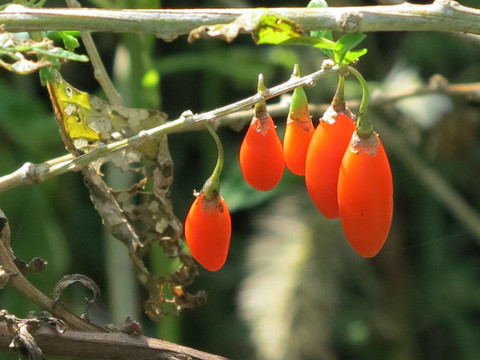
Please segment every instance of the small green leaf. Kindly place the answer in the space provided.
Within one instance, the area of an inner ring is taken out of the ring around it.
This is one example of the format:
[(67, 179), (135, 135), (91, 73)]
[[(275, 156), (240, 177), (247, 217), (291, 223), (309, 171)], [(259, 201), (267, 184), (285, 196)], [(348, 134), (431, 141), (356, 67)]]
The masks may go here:
[[(340, 38), (337, 42), (337, 45), (335, 51), (335, 56), (334, 58), (336, 63), (346, 65), (344, 62), (346, 56), (349, 52), (366, 38), (366, 35), (363, 33), (347, 33)], [(348, 63), (350, 62), (352, 61), (348, 61)]]
[(350, 51), (351, 50), (359, 44), (366, 38), (366, 34), (362, 33), (349, 33), (342, 35), (338, 41), (337, 39), (337, 44), (338, 48), (336, 50)]
[[(315, 31), (311, 31), (310, 34), (312, 37), (316, 37), (325, 38), (331, 40), (333, 39), (332, 31), (328, 30), (317, 30)], [(324, 8), (328, 7), (326, 0), (312, 0), (308, 3), (307, 8)]]
[(76, 37), (73, 36), (64, 31), (59, 31), (58, 34), (62, 39), (65, 47), (68, 50), (72, 52), (77, 48), (80, 46), (79, 42)]
[[(326, 38), (323, 38), (311, 37), (312, 46), (322, 50), (334, 50), (336, 47), (336, 43), (333, 41)], [(328, 51), (328, 53), (333, 53), (330, 51)], [(329, 56), (331, 55), (326, 54)]]
[(281, 44), (293, 39), (297, 39), (302, 36), (302, 32), (299, 26), (291, 20), (278, 14), (271, 12), (267, 12), (261, 16), (256, 28), (256, 32), (255, 36), (257, 44)]
[(84, 62), (88, 62), (89, 60), (88, 56), (84, 55), (77, 54), (67, 50), (61, 48), (55, 47), (54, 48), (48, 49), (37, 48), (35, 51), (40, 54), (50, 57), (58, 58), (61, 59), (77, 61)]
[(320, 38), (301, 35), (301, 36), (294, 38), (287, 39), (278, 43), (266, 42), (264, 43), (272, 44), (295, 45), (299, 45), (310, 46), (315, 47), (323, 51), (334, 50), (337, 45), (334, 41), (324, 38)]
[(44, 86), (49, 82), (54, 82), (55, 80), (56, 68), (52, 66), (46, 66), (48, 67), (43, 67), (39, 69), (39, 73), (40, 79), (42, 86)]
[(367, 49), (365, 48), (355, 51), (348, 51), (343, 60), (344, 64), (347, 65), (355, 61), (359, 58), (367, 53)]

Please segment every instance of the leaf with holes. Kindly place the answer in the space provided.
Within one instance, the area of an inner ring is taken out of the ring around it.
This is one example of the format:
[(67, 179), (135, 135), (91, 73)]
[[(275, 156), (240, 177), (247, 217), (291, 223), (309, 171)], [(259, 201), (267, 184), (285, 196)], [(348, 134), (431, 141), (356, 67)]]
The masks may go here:
[[(159, 319), (173, 308), (179, 310), (183, 307), (191, 307), (198, 302), (197, 295), (191, 295), (191, 303), (182, 300), (182, 304), (172, 295), (171, 288), (180, 288), (191, 282), (196, 273), (193, 258), (184, 252), (182, 243), (179, 239), (182, 232), (182, 225), (175, 215), (169, 197), (169, 191), (173, 178), (173, 165), (166, 136), (158, 136), (138, 146), (110, 153), (81, 169), (93, 203), (102, 218), (105, 227), (126, 246), (139, 279), (144, 287), (149, 291), (150, 297), (145, 303), (146, 313), (153, 319)], [(68, 150), (76, 155), (93, 150), (99, 146), (138, 135), (140, 131), (161, 125), (166, 122), (166, 114), (152, 110), (127, 108), (113, 105), (87, 93), (76, 89), (65, 81), (57, 71), (54, 77), (54, 81), (47, 84), (62, 137)], [(153, 245), (161, 247), (177, 268), (173, 273), (162, 277), (150, 272), (144, 260)], [(124, 184), (107, 184), (110, 177), (130, 179)], [(105, 175), (107, 169), (111, 177)]]

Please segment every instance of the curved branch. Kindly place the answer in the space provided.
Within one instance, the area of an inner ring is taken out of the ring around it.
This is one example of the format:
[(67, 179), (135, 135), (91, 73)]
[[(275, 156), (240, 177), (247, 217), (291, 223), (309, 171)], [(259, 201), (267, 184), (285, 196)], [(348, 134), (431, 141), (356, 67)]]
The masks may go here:
[[(48, 178), (62, 174), (66, 172), (79, 170), (90, 162), (98, 159), (111, 152), (120, 150), (130, 146), (136, 146), (154, 136), (193, 129), (198, 121), (210, 121), (216, 119), (215, 126), (228, 126), (240, 130), (247, 122), (251, 120), (252, 112), (246, 109), (260, 99), (261, 95), (257, 94), (240, 101), (206, 113), (191, 116), (187, 118), (183, 116), (164, 125), (149, 130), (143, 135), (139, 135), (113, 143), (76, 158), (69, 154), (40, 164), (26, 163), (15, 171), (0, 178), (0, 193), (19, 186), (38, 183), (42, 182)], [(480, 101), (480, 83), (450, 84), (444, 79), (437, 76), (432, 78), (429, 85), (420, 87), (392, 96), (381, 94), (373, 96), (370, 102), (370, 106), (381, 106), (411, 97), (436, 93), (442, 93), (451, 96), (458, 96), (467, 97), (475, 101)], [(268, 95), (263, 99), (269, 99), (286, 93), (296, 87), (304, 85), (311, 85), (321, 78), (334, 73), (337, 69), (329, 69), (316, 72), (301, 78), (295, 78), (269, 89)], [(280, 98), (279, 103), (269, 105), (269, 112), (274, 116), (278, 114), (283, 115), (285, 107), (289, 106), (289, 95)], [(310, 111), (320, 114), (326, 110), (326, 105), (309, 105)], [(359, 106), (359, 101), (349, 101), (349, 107), (355, 107)]]
[[(138, 335), (130, 335), (123, 333), (88, 332), (68, 330), (61, 334), (51, 328), (42, 327), (31, 332), (35, 339), (36, 343), (44, 355), (50, 357), (93, 359), (113, 359), (117, 360), (144, 359), (155, 359), (162, 360), (181, 359), (204, 360), (228, 360), (225, 358), (161, 340)], [(12, 338), (5, 323), (0, 323), (0, 350), (7, 351)]]
[(339, 71), (337, 67), (324, 68), (308, 75), (301, 77), (293, 77), (281, 84), (270, 88), (265, 93), (259, 93), (239, 101), (211, 111), (199, 114), (194, 114), (187, 110), (184, 114), (177, 119), (170, 121), (157, 127), (141, 131), (140, 133), (129, 138), (110, 143), (100, 147), (100, 146), (88, 153), (74, 158), (65, 158), (64, 161), (58, 162), (54, 160), (38, 165), (27, 163), (11, 174), (0, 177), (0, 193), (17, 186), (32, 183), (39, 183), (51, 177), (56, 176), (71, 171), (79, 170), (91, 162), (116, 151), (138, 146), (158, 136), (193, 128), (206, 121), (212, 121), (223, 116), (243, 110), (262, 100), (267, 100), (291, 91), (297, 87), (302, 86), (312, 86), (320, 79)]
[[(250, 8), (214, 9), (161, 9), (123, 10), (51, 8), (29, 8), (18, 5), (10, 5), (0, 13), (0, 24), (4, 25), (4, 30), (12, 32), (62, 30), (152, 33), (165, 40), (170, 41), (181, 35), (187, 34), (196, 26), (229, 23), (239, 16), (257, 10)], [(480, 34), (480, 9), (463, 6), (452, 0), (436, 0), (432, 4), (420, 5), (405, 3), (397, 5), (319, 8), (270, 8), (274, 11), (293, 20), (305, 30), (319, 30), (324, 29), (343, 32), (409, 31), (435, 31)]]
[(4, 268), (7, 273), (12, 275), (9, 279), (9, 284), (12, 285), (40, 307), (56, 316), (61, 318), (70, 326), (76, 329), (81, 329), (87, 331), (102, 331), (102, 328), (95, 325), (82, 319), (71, 312), (60, 303), (56, 303), (33, 285), (26, 278), (17, 267), (14, 261), (13, 255), (10, 250), (4, 245), (6, 239), (1, 238), (0, 241), (0, 263)]

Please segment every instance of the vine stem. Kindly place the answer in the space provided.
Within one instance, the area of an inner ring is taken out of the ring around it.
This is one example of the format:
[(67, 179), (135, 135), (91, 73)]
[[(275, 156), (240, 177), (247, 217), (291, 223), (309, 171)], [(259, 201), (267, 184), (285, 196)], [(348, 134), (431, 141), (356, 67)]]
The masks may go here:
[(206, 182), (202, 190), (206, 199), (210, 200), (219, 195), (220, 191), (220, 176), (223, 169), (224, 161), (224, 151), (222, 143), (218, 135), (209, 123), (205, 121), (204, 125), (213, 138), (216, 144), (218, 153), (217, 161), (214, 169), (212, 174)]
[(143, 130), (140, 133), (129, 138), (110, 143), (96, 148), (90, 152), (52, 165), (46, 163), (38, 165), (29, 164), (25, 164), (22, 168), (11, 174), (0, 177), (0, 193), (16, 186), (26, 184), (30, 178), (30, 183), (38, 183), (55, 176), (71, 171), (79, 170), (90, 163), (113, 152), (123, 150), (127, 148), (136, 147), (158, 136), (180, 131), (194, 128), (207, 121), (213, 121), (219, 118), (245, 109), (256, 104), (260, 101), (270, 99), (291, 91), (300, 86), (312, 86), (319, 80), (327, 76), (339, 72), (339, 67), (331, 67), (327, 68), (323, 68), (311, 74), (301, 77), (292, 77), (287, 81), (281, 84), (229, 105), (207, 112), (199, 114), (193, 114), (189, 111), (185, 111), (179, 118), (154, 128)]
[[(99, 83), (104, 91), (107, 98), (112, 105), (116, 105), (121, 106), (123, 102), (121, 95), (117, 91), (110, 78), (106, 70), (90, 33), (86, 31), (80, 31), (80, 34), (90, 59), (92, 65), (94, 69), (94, 75), (96, 79)], [(80, 8), (81, 6), (79, 2), (75, 0), (66, 0), (67, 5), (71, 8)]]
[[(0, 12), (0, 24), (3, 24), (5, 30), (10, 32), (67, 30), (152, 33), (165, 40), (170, 41), (181, 35), (187, 34), (196, 26), (228, 23), (245, 14), (252, 13), (259, 10), (252, 8), (211, 9), (159, 9), (111, 10), (87, 8), (74, 9), (64, 8), (28, 8), (17, 4), (7, 6), (5, 10)], [(305, 31), (326, 30), (345, 32), (406, 31), (435, 31), (480, 34), (480, 9), (463, 6), (452, 0), (437, 0), (430, 4), (424, 5), (405, 3), (396, 5), (316, 8), (271, 8), (272, 11), (289, 18), (302, 27)]]
[[(42, 182), (52, 177), (66, 172), (78, 170), (92, 161), (106, 155), (110, 150), (104, 147), (76, 158), (69, 154), (38, 164), (27, 162), (18, 169), (11, 173), (0, 177), (0, 193), (19, 186), (38, 183)], [(480, 83), (450, 84), (442, 77), (436, 76), (430, 80), (430, 84), (389, 96), (382, 94), (373, 94), (370, 100), (370, 106), (374, 107), (385, 106), (406, 98), (431, 94), (444, 94), (456, 97), (467, 97), (473, 100), (480, 101)], [(239, 130), (252, 119), (252, 111), (247, 109), (261, 98), (258, 94), (241, 101), (205, 114), (217, 114), (216, 126), (228, 126)], [(195, 129), (199, 127), (190, 121), (188, 125), (184, 124), (185, 119), (181, 117), (174, 123), (169, 122), (156, 130), (161, 133), (177, 132)], [(269, 105), (269, 113), (273, 116), (283, 116), (285, 107), (290, 105), (290, 95), (283, 95), (278, 103)], [(323, 114), (329, 106), (309, 104), (309, 109), (311, 113)], [(269, 90), (269, 93), (278, 95), (289, 91), (282, 88), (283, 84)], [(301, 82), (311, 85), (310, 81), (318, 80), (316, 73), (302, 79)], [(355, 100), (348, 103), (348, 107), (355, 108), (359, 106), (360, 101)], [(128, 144), (128, 138), (116, 144), (125, 148)], [(326, 76), (336, 71), (328, 68), (322, 76)], [(296, 87), (304, 85), (296, 83)], [(297, 77), (291, 78), (298, 81)], [(135, 140), (135, 135), (131, 140)]]
[(367, 81), (364, 78), (359, 71), (349, 65), (348, 71), (356, 77), (360, 84), (362, 88), (362, 97), (361, 102), (359, 108), (358, 115), (356, 123), (357, 134), (362, 138), (368, 138), (373, 132), (373, 125), (368, 117), (368, 102), (370, 97), (370, 93)]
[(339, 78), (337, 88), (333, 99), (331, 105), (334, 111), (338, 113), (344, 112), (346, 109), (346, 107), (344, 95), (344, 91), (345, 77), (343, 73), (339, 73)]

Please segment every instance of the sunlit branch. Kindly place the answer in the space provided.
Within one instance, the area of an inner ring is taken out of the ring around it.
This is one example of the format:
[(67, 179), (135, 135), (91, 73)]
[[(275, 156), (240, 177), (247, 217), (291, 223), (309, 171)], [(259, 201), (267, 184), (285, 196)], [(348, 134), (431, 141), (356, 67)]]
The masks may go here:
[(271, 88), (267, 92), (259, 93), (239, 101), (211, 111), (199, 114), (194, 114), (188, 111), (184, 112), (179, 118), (154, 128), (143, 130), (138, 134), (131, 137), (98, 147), (90, 152), (75, 158), (69, 158), (59, 161), (52, 160), (47, 163), (37, 165), (29, 163), (24, 164), (21, 168), (10, 174), (0, 177), (0, 193), (17, 186), (32, 183), (39, 183), (51, 177), (59, 175), (66, 172), (78, 170), (87, 165), (91, 162), (107, 155), (115, 151), (119, 151), (127, 148), (136, 147), (151, 140), (155, 137), (174, 132), (177, 132), (197, 127), (199, 123), (207, 121), (212, 122), (221, 117), (240, 111), (244, 110), (252, 106), (260, 100), (266, 100), (277, 97), (294, 89), (300, 86), (312, 86), (319, 80), (338, 71), (338, 67), (333, 67), (320, 70), (311, 74), (301, 77), (293, 77), (281, 84)]
[[(181, 35), (186, 35), (196, 26), (226, 23), (231, 22), (239, 16), (257, 10), (250, 8), (213, 9), (157, 9), (127, 10), (43, 8), (31, 8), (15, 5), (8, 7), (0, 13), (0, 22), (6, 31), (15, 32), (32, 31), (65, 30), (152, 33), (165, 40), (172, 40)], [(293, 20), (305, 30), (320, 30), (324, 29), (345, 32), (411, 31), (435, 31), (480, 34), (480, 9), (463, 6), (456, 1), (446, 0), (436, 0), (432, 4), (422, 5), (405, 3), (397, 5), (318, 8), (270, 8), (274, 11)]]

